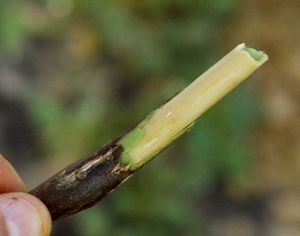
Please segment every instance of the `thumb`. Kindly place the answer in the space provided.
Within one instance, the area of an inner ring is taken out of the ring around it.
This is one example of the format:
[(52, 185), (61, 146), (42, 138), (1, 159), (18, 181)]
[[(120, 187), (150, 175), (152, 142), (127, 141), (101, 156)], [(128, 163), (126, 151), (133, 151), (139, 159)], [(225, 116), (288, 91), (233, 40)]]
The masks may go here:
[(0, 195), (0, 236), (49, 236), (50, 234), (52, 221), (49, 213), (47, 209), (41, 201), (33, 196), (29, 194), (15, 192), (17, 193), (8, 193)]

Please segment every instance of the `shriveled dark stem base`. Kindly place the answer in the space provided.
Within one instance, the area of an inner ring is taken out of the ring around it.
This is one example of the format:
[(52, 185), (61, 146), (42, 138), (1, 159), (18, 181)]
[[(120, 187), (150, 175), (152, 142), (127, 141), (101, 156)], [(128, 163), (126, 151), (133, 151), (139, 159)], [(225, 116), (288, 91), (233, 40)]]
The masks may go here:
[(131, 176), (134, 172), (130, 171), (120, 163), (120, 158), (123, 148), (116, 144), (122, 136), (112, 141), (111, 141), (98, 150), (86, 157), (78, 161), (64, 169), (48, 180), (31, 191), (30, 193), (38, 198), (46, 205), (50, 212), (53, 221), (61, 219), (93, 206), (105, 196), (117, 187), (121, 183)]

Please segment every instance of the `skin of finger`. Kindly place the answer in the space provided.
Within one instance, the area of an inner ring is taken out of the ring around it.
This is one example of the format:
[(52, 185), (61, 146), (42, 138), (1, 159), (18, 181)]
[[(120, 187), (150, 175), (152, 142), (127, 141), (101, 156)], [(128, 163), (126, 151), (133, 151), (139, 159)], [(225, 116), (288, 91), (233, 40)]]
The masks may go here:
[(30, 194), (18, 192), (14, 192), (16, 193), (9, 193), (1, 194), (0, 197), (0, 201), (3, 202), (8, 202), (12, 200), (10, 199), (17, 199), (22, 200), (28, 203), (28, 204), (32, 206), (38, 215), (41, 220), (41, 235), (39, 236), (49, 236), (51, 231), (52, 226), (52, 222), (50, 214), (48, 210), (44, 204), (38, 199)]
[(17, 173), (7, 160), (0, 154), (0, 194), (2, 193), (15, 192), (26, 192), (27, 190), (23, 182)]

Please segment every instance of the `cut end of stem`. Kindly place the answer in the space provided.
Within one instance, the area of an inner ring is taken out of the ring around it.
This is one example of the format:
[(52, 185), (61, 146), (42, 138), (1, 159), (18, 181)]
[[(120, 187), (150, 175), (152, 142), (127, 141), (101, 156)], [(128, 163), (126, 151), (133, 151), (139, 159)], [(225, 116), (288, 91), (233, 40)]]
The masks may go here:
[(185, 89), (178, 94), (161, 107), (152, 112), (139, 124), (122, 138), (117, 142), (124, 148), (121, 158), (121, 164), (129, 166), (129, 170), (134, 171), (138, 169), (149, 161), (168, 146), (171, 143), (184, 133), (188, 131), (197, 118), (218, 101), (264, 63), (269, 58), (265, 53), (246, 46), (244, 44), (240, 44)]
[(255, 49), (248, 47), (245, 46), (245, 44), (241, 44), (240, 46), (239, 44), (240, 49), (245, 51), (249, 53), (249, 54), (257, 63), (261, 65), (262, 64), (266, 61), (268, 60), (268, 58), (267, 54), (262, 51), (259, 51)]

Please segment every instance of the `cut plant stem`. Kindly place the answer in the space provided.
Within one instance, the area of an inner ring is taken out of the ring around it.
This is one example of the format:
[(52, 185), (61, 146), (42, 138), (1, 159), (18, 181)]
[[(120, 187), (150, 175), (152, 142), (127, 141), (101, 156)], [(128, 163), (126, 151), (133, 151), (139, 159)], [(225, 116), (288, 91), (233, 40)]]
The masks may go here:
[(140, 129), (143, 133), (142, 137), (138, 140), (137, 144), (132, 146), (125, 150), (126, 154), (123, 154), (123, 158), (124, 164), (130, 165), (130, 169), (134, 170), (140, 167), (152, 159), (154, 153), (160, 152), (160, 149), (164, 149), (167, 144), (183, 130), (191, 124), (202, 114), (246, 78), (268, 59), (267, 55), (260, 51), (251, 48), (247, 48), (244, 44), (240, 44), (222, 59), (198, 78), (184, 90), (164, 105), (156, 110)]
[(130, 177), (132, 174), (162, 151), (176, 139), (191, 129), (196, 119), (248, 76), (268, 59), (267, 55), (254, 49), (245, 47), (245, 44), (239, 45), (221, 60), (196, 80), (192, 84), (161, 107), (153, 111), (140, 122), (132, 127), (116, 138), (110, 141), (98, 150), (70, 165), (31, 191), (29, 193), (40, 199), (48, 208), (53, 221), (61, 219), (93, 206), (105, 196)]

